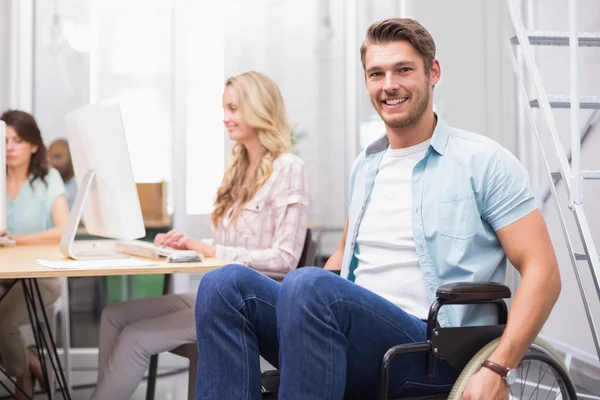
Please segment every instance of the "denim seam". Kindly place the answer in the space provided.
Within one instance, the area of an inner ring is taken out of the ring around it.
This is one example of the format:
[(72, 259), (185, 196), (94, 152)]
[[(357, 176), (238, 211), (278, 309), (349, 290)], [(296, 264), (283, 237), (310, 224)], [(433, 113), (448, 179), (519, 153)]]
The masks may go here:
[[(246, 400), (248, 400), (250, 393), (249, 380), (250, 382), (249, 373), (250, 367), (248, 357), (248, 351), (246, 337), (246, 332), (247, 318), (243, 317), (244, 326), (243, 327), (243, 338), (246, 362)], [(246, 300), (256, 300), (275, 308), (272, 304), (258, 297), (253, 295), (254, 296), (244, 297), (243, 302), (240, 306), (235, 309), (239, 311), (246, 306)]]
[(235, 309), (238, 311), (240, 311), (246, 304), (244, 303), (248, 300), (256, 300), (266, 304), (272, 307), (273, 308), (275, 308), (276, 307), (272, 304), (258, 297), (253, 295), (253, 296), (243, 298), (243, 303)]
[[(327, 372), (328, 372), (327, 382), (329, 387), (327, 398), (331, 398), (332, 397), (333, 381), (332, 377), (331, 368), (329, 368)], [(333, 358), (332, 340), (331, 335), (333, 331), (334, 330), (330, 330), (328, 340), (329, 338), (329, 351), (330, 357), (329, 364), (331, 367)], [(329, 311), (329, 315), (327, 319), (327, 324), (328, 326), (332, 318), (333, 314), (330, 308), (328, 307)]]
[(341, 302), (353, 305), (358, 307), (367, 312), (373, 316), (395, 327), (403, 333), (406, 337), (410, 338), (414, 342), (418, 342), (413, 336), (408, 334), (404, 328), (381, 316), (364, 307), (360, 304), (342, 299), (337, 299), (328, 304), (328, 307), (331, 313), (331, 306), (336, 303)]
[(250, 391), (249, 384), (249, 369), (250, 369), (248, 357), (248, 351), (246, 337), (246, 318), (243, 318), (243, 324), (244, 322), (242, 338), (243, 336), (244, 351), (246, 362), (246, 397), (245, 395), (246, 400), (248, 400)]

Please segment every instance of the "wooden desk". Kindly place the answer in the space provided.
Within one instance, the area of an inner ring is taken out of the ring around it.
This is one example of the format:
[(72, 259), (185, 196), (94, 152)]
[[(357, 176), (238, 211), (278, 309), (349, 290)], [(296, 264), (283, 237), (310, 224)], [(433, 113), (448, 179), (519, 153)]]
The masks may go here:
[[(72, 399), (67, 379), (57, 352), (55, 343), (50, 330), (40, 328), (45, 324), (47, 328), (49, 320), (44, 307), (35, 308), (35, 304), (41, 304), (42, 302), (36, 278), (65, 277), (81, 277), (119, 275), (167, 274), (182, 273), (205, 273), (227, 264), (227, 261), (213, 258), (206, 258), (203, 262), (193, 263), (168, 263), (165, 259), (151, 260), (155, 265), (131, 268), (79, 269), (60, 270), (41, 266), (35, 262), (39, 259), (53, 261), (67, 261), (56, 245), (49, 245), (0, 247), (0, 279), (21, 280), (25, 294), (32, 330), (39, 333), (36, 337), (36, 346), (41, 355), (45, 351), (52, 360), (47, 367), (53, 370), (58, 381), (60, 391), (66, 400)], [(75, 246), (87, 249), (108, 250), (114, 250), (115, 241), (105, 240), (88, 240), (76, 242)], [(47, 382), (49, 378), (46, 370), (44, 372)]]
[[(205, 273), (227, 264), (227, 261), (214, 258), (206, 258), (203, 262), (195, 263), (168, 263), (165, 259), (151, 260), (155, 265), (143, 267), (126, 268), (82, 269), (59, 270), (37, 265), (36, 260), (40, 259), (52, 261), (64, 261), (68, 260), (60, 252), (57, 245), (37, 245), (35, 246), (24, 246), (4, 247), (0, 248), (0, 279), (44, 278), (55, 277), (78, 277), (122, 275), (164, 274), (183, 273)], [(114, 241), (105, 240), (97, 241), (84, 241), (85, 248), (110, 249), (114, 248)]]

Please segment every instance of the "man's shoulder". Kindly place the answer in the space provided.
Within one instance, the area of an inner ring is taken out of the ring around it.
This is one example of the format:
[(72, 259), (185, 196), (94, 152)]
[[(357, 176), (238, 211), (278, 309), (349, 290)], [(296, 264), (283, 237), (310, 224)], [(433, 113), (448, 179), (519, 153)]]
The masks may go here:
[(461, 152), (465, 152), (478, 153), (482, 155), (487, 155), (491, 156), (499, 150), (503, 148), (501, 144), (490, 138), (480, 134), (465, 130), (453, 127), (448, 128), (448, 140), (451, 150)]

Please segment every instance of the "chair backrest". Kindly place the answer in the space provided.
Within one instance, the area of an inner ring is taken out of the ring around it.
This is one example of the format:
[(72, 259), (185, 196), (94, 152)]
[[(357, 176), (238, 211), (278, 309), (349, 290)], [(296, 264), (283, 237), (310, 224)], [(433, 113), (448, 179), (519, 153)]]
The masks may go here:
[(303, 250), (298, 262), (297, 269), (306, 266), (314, 266), (316, 262), (316, 250), (317, 246), (316, 242), (312, 238), (312, 232), (310, 228), (307, 228), (303, 249)]

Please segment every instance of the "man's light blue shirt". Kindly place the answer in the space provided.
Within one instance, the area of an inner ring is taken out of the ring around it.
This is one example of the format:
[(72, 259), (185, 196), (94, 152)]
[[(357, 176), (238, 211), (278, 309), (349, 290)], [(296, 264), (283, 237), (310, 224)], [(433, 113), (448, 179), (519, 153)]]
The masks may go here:
[(69, 208), (71, 210), (74, 203), (77, 192), (77, 184), (74, 176), (72, 178), (65, 182), (64, 181), (64, 185), (66, 190), (66, 195)]
[[(536, 210), (537, 206), (531, 191), (527, 172), (513, 154), (489, 138), (448, 126), (440, 116), (425, 156), (414, 167), (412, 177), (412, 212), (414, 243), (430, 300), (434, 301), (436, 288), (444, 284), (458, 282), (505, 282), (506, 256), (495, 232)], [(354, 271), (358, 264), (355, 254), (357, 237), (360, 224), (369, 200), (381, 160), (389, 147), (387, 136), (382, 136), (355, 159), (351, 175), (350, 188), (349, 224), (341, 273), (342, 277), (354, 280)], [(495, 323), (497, 314), (494, 307), (487, 305), (471, 306), (444, 306), (439, 315), (439, 322), (443, 326), (481, 325)]]

